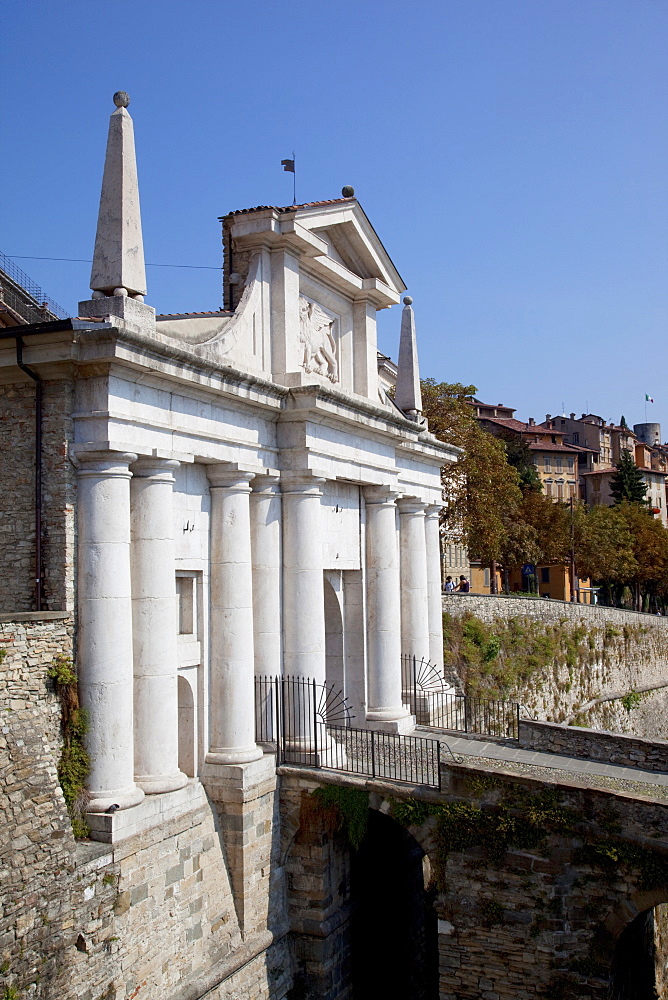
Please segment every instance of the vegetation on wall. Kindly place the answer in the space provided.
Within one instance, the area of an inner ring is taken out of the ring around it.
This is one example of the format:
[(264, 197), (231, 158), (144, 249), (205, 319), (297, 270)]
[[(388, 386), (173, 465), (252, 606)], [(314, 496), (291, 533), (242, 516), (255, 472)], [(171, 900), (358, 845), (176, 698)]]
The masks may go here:
[(61, 728), (63, 739), (63, 746), (60, 759), (57, 766), (58, 777), (63, 793), (72, 825), (73, 835), (78, 838), (86, 837), (90, 831), (85, 819), (84, 812), (86, 797), (85, 784), (90, 768), (89, 758), (84, 743), (84, 737), (88, 727), (87, 713), (79, 705), (76, 671), (72, 659), (65, 655), (57, 655), (46, 673), (53, 682), (61, 705)]
[(646, 627), (639, 625), (628, 625), (622, 628), (587, 626), (565, 619), (551, 623), (520, 616), (497, 620), (489, 625), (468, 611), (459, 617), (444, 612), (444, 660), (446, 668), (456, 673), (468, 694), (496, 698), (525, 696), (527, 686), (540, 680), (541, 673), (555, 666), (565, 666), (572, 682), (579, 670), (583, 672), (598, 660), (607, 661), (613, 653), (626, 654), (630, 644), (638, 643), (646, 633)]
[(328, 784), (314, 790), (303, 802), (300, 820), (302, 826), (308, 825), (312, 826), (314, 822), (321, 824), (329, 833), (342, 833), (350, 846), (357, 850), (365, 836), (368, 824), (369, 793), (363, 789)]

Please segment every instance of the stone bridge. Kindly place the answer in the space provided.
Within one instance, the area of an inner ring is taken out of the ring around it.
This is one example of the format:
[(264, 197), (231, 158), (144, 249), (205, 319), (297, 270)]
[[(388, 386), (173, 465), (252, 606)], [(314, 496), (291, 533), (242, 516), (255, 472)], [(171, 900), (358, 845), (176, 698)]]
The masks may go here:
[[(668, 791), (666, 777), (635, 771), (635, 780), (603, 775), (587, 777), (585, 761), (581, 773), (468, 756), (465, 761), (441, 763), (441, 791), (331, 771), (289, 767), (279, 767), (283, 864), (286, 869), (291, 926), (296, 937), (299, 972), (295, 997), (345, 1000), (352, 996), (436, 1000), (601, 1000), (663, 997), (664, 903), (668, 902)], [(367, 822), (360, 842), (359, 824)]]

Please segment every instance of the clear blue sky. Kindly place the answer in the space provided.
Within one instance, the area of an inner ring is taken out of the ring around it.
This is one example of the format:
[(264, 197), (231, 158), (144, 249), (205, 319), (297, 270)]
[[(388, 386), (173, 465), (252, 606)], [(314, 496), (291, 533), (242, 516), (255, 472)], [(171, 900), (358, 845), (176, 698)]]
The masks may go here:
[[(146, 255), (149, 262), (220, 266), (220, 215), (237, 207), (291, 203), (291, 176), (282, 172), (279, 161), (297, 150), (298, 201), (335, 197), (351, 183), (414, 297), (423, 376), (477, 384), (482, 399), (518, 406), (518, 417), (590, 409), (608, 419), (644, 420), (644, 393), (655, 396), (647, 418), (661, 420), (668, 440), (667, 332), (668, 320), (668, 134), (665, 105), (668, 88), (668, 3), (664, 0), (332, 0), (257, 0), (249, 2), (136, 0), (126, 4), (5, 0), (0, 76), (2, 229), (0, 247), (6, 254), (88, 258), (92, 252), (107, 126), (115, 89), (128, 90), (136, 131)], [(220, 272), (150, 268), (148, 301), (164, 313), (220, 307)], [(87, 295), (89, 265), (16, 261), (68, 310)], [(380, 349), (396, 357), (400, 316), (397, 308), (380, 314)]]

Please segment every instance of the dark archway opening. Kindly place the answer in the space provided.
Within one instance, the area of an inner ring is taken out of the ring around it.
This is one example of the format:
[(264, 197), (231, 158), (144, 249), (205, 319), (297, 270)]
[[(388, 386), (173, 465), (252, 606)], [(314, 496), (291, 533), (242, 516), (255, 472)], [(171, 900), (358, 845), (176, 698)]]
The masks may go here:
[(392, 819), (374, 810), (370, 810), (368, 831), (359, 850), (353, 853), (351, 868), (351, 892), (353, 907), (351, 923), (352, 1000), (366, 1000), (370, 997), (381, 997), (386, 1000), (439, 1000), (437, 919), (431, 891), (425, 888), (423, 869), (424, 852), (416, 840)]
[(641, 913), (627, 926), (618, 939), (614, 953), (611, 971), (610, 1000), (658, 1000), (665, 994), (656, 989), (661, 976), (661, 967), (665, 962), (657, 932), (657, 920), (659, 915), (654, 908)]

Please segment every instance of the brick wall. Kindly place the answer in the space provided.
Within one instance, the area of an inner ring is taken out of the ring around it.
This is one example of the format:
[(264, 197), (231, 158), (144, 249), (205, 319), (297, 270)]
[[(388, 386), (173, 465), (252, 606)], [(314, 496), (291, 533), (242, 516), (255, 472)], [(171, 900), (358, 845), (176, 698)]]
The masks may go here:
[(519, 720), (519, 743), (523, 748), (585, 758), (626, 767), (635, 767), (653, 771), (668, 772), (668, 741), (644, 739), (595, 730), (536, 721)]
[[(34, 478), (35, 388), (31, 383), (0, 385), (0, 437), (3, 449), (0, 472), (0, 614), (34, 610), (35, 550), (35, 508)], [(43, 606), (50, 610), (73, 610), (74, 514), (76, 475), (68, 457), (68, 442), (71, 438), (71, 421), (73, 384), (71, 380), (43, 382), (42, 513), (43, 568)]]

